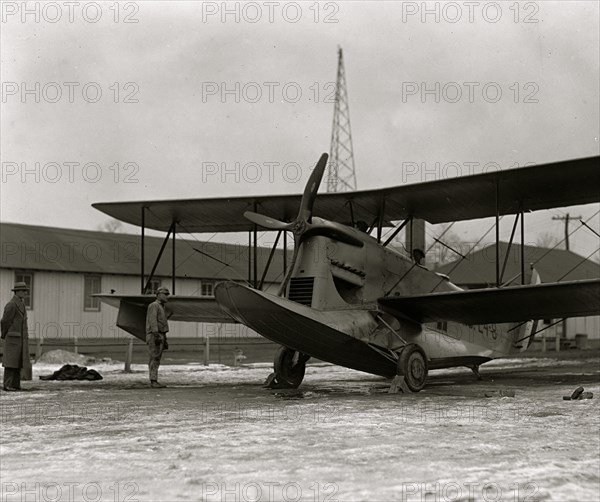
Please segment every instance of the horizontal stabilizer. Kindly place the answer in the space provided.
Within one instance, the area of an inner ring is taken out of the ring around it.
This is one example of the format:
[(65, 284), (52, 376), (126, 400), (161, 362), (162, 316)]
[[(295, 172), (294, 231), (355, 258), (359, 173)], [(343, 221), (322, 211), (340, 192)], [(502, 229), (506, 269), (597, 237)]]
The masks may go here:
[(529, 320), (580, 317), (600, 314), (600, 279), (559, 283), (540, 284), (512, 287), (483, 289), (398, 297), (386, 297), (378, 300), (382, 310), (399, 317), (411, 319), (418, 322), (451, 321), (471, 325), (493, 323), (502, 323), (517, 322)]
[[(170, 321), (232, 323), (237, 322), (222, 310), (214, 298), (193, 296), (180, 296), (175, 295), (170, 296), (165, 308)], [(92, 296), (99, 298), (103, 302), (119, 309), (117, 325), (126, 331), (145, 341), (145, 318), (147, 306), (156, 299), (156, 295), (131, 295), (97, 294)]]

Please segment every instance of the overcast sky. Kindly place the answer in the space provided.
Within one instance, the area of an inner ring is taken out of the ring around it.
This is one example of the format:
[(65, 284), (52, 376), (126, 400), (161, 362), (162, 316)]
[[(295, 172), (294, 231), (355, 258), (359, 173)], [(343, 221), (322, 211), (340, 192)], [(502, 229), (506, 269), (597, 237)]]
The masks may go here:
[[(95, 230), (109, 218), (90, 207), (92, 202), (263, 194), (300, 193), (320, 153), (329, 151), (338, 45), (344, 49), (358, 189), (376, 188), (481, 171), (486, 166), (510, 167), (599, 155), (599, 2), (590, 1), (550, 2), (427, 2), (263, 2), (249, 3), (140, 1), (95, 3), (27, 2), (30, 12), (23, 12), (23, 2), (2, 2), (2, 100), (1, 133), (2, 186), (1, 221)], [(551, 216), (593, 216), (598, 205), (542, 212), (528, 217), (529, 242), (545, 231), (562, 238), (564, 224)], [(571, 238), (571, 248), (585, 256), (599, 247), (599, 238), (582, 229)], [(455, 227), (468, 240), (487, 229), (488, 221)], [(511, 221), (503, 222), (503, 235), (510, 233)], [(600, 228), (597, 216), (590, 223)], [(414, 162), (423, 168), (414, 173)]]

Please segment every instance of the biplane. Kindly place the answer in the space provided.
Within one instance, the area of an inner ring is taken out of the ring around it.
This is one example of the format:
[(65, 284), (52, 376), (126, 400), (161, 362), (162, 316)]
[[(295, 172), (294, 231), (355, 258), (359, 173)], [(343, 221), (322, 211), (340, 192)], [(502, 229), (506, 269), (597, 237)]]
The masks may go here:
[[(304, 378), (306, 363), (310, 357), (377, 375), (402, 379), (402, 389), (416, 392), (424, 388), (429, 370), (466, 365), (477, 374), (480, 364), (526, 350), (536, 333), (536, 320), (596, 315), (600, 313), (600, 279), (541, 284), (535, 270), (529, 270), (522, 255), (519, 285), (504, 286), (498, 253), (500, 216), (515, 216), (510, 244), (520, 221), (521, 243), (524, 239), (524, 216), (531, 211), (593, 203), (600, 201), (600, 156), (374, 190), (317, 194), (328, 162), (324, 153), (314, 168), (302, 195), (292, 195), (107, 203), (92, 204), (97, 209), (121, 221), (140, 226), (143, 241), (145, 228), (168, 232), (162, 249), (180, 226), (193, 233), (220, 232), (249, 232), (256, 252), (258, 227), (278, 232), (271, 254), (275, 251), (280, 235), (293, 234), (294, 250), (277, 294), (265, 292), (258, 280), (255, 260), (253, 285), (232, 281), (218, 283), (211, 298), (172, 295), (168, 303), (174, 321), (241, 323), (282, 347), (275, 358), (274, 369), (267, 382), (272, 387), (298, 387)], [(494, 216), (496, 232), (496, 285), (488, 289), (464, 290), (422, 264), (423, 250), (415, 248), (404, 254), (388, 245), (400, 231), (419, 219), (433, 224), (477, 219)], [(102, 300), (119, 308), (117, 326), (144, 340), (146, 306), (155, 298), (150, 295), (111, 295), (99, 295)], [(384, 242), (383, 229), (395, 228)], [(144, 286), (144, 258), (142, 253), (142, 282)]]

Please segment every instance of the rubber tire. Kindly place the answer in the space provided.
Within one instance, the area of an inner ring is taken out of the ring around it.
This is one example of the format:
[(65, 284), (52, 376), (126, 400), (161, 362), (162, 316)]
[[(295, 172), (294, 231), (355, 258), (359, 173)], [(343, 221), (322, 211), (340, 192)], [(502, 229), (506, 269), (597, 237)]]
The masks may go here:
[(285, 382), (292, 388), (297, 388), (301, 383), (305, 375), (306, 363), (307, 358), (302, 356), (304, 354), (299, 354), (298, 360), (294, 364), (294, 358), (297, 353), (295, 350), (285, 347), (281, 347), (276, 355), (274, 363), (274, 370), (279, 380)]
[(428, 371), (427, 358), (423, 349), (418, 344), (408, 344), (403, 348), (398, 360), (397, 367), (397, 371), (398, 375), (404, 376), (405, 382), (408, 388), (413, 392), (419, 392), (425, 385), (427, 378)]

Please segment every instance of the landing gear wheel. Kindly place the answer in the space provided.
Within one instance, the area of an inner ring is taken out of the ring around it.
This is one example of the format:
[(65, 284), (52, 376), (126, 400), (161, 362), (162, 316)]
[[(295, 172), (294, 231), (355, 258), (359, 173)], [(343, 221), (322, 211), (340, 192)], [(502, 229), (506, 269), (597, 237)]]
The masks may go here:
[(423, 389), (426, 381), (428, 372), (427, 359), (424, 351), (418, 344), (407, 344), (402, 350), (399, 357), (397, 365), (397, 374), (404, 377), (404, 380), (408, 388), (413, 392), (418, 392)]
[(281, 347), (276, 355), (274, 363), (274, 373), (270, 375), (264, 385), (270, 388), (297, 388), (301, 383), (305, 374), (306, 362), (311, 357), (286, 347)]
[(280, 379), (289, 384), (290, 388), (297, 388), (301, 383), (305, 375), (306, 363), (310, 356), (298, 352), (286, 347), (282, 347), (275, 358), (274, 367), (275, 372)]

